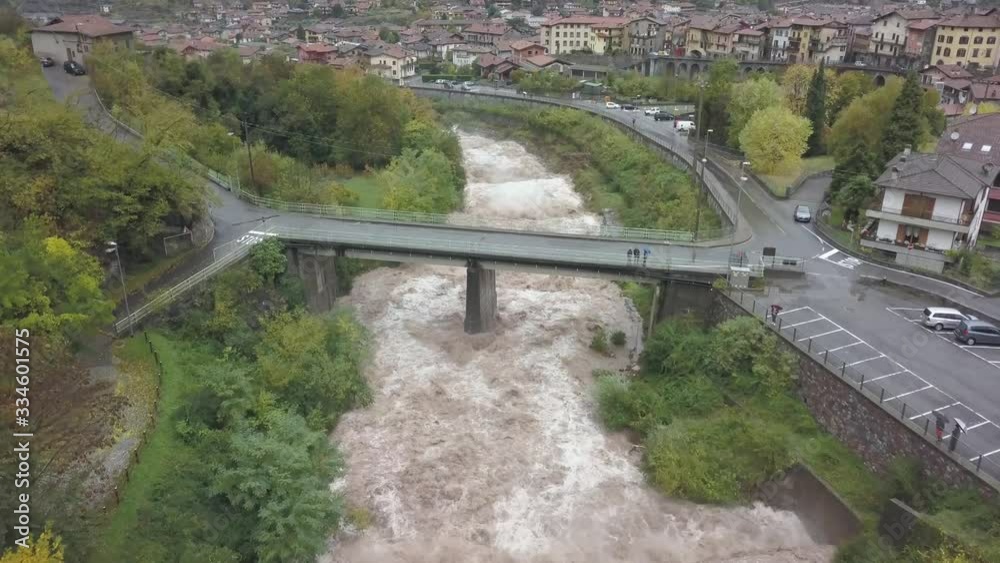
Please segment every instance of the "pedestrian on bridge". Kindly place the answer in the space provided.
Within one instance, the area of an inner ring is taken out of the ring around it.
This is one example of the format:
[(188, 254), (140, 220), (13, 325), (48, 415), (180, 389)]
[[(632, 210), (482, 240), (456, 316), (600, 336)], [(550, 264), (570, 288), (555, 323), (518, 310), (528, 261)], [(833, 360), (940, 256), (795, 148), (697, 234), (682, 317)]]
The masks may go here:
[(647, 247), (646, 246), (643, 250), (643, 265), (645, 268), (647, 261), (648, 258), (651, 254), (651, 250)]
[(637, 266), (639, 265), (640, 251), (638, 247), (633, 248), (633, 255), (635, 259), (635, 265)]
[(627, 252), (627, 263), (631, 266), (633, 254), (632, 249), (628, 249)]
[(770, 309), (772, 324), (776, 324), (778, 315), (779, 317), (780, 312), (783, 308), (780, 304), (771, 304)]

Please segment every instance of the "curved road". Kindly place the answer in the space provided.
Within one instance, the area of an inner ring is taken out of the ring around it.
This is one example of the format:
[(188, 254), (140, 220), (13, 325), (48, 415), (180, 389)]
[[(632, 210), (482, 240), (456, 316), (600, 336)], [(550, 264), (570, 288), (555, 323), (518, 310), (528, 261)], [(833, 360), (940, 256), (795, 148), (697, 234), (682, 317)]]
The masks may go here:
[[(787, 316), (786, 326), (796, 325), (796, 334), (815, 337), (818, 346), (831, 349), (861, 369), (867, 369), (897, 405), (906, 402), (910, 413), (919, 416), (937, 408), (951, 418), (961, 418), (971, 429), (962, 440), (971, 450), (985, 455), (983, 469), (1000, 477), (1000, 380), (1000, 349), (958, 347), (945, 335), (933, 335), (911, 321), (919, 310), (938, 301), (925, 295), (867, 283), (863, 276), (885, 276), (928, 288), (930, 292), (961, 301), (985, 301), (960, 288), (944, 283), (864, 263), (835, 252), (807, 226), (792, 221), (792, 208), (801, 201), (816, 209), (825, 188), (824, 181), (811, 182), (798, 191), (794, 200), (777, 200), (749, 183), (741, 197), (712, 174), (707, 175), (714, 188), (727, 191), (730, 202), (740, 198), (740, 221), (754, 236), (736, 247), (742, 250), (757, 250), (770, 245), (781, 255), (810, 257), (804, 278), (770, 280), (768, 295), (757, 299), (784, 305)], [(332, 220), (260, 209), (213, 185), (218, 198), (211, 209), (216, 225), (216, 244), (234, 241), (252, 229), (264, 230), (271, 225), (293, 228), (327, 228)], [(634, 116), (636, 129), (671, 145), (678, 154), (689, 160), (694, 157), (686, 138), (676, 134), (669, 122), (657, 122), (643, 115), (605, 109), (602, 104), (584, 101), (554, 100), (566, 105), (599, 114), (631, 127)], [(90, 113), (92, 119), (112, 130), (89, 91), (86, 79), (66, 76), (61, 69), (46, 69), (46, 75), (57, 97), (78, 105)], [(544, 237), (549, 249), (590, 252), (596, 247), (603, 253), (623, 255), (630, 242)], [(655, 245), (657, 260), (726, 260), (729, 248), (688, 248)], [(207, 248), (169, 277), (171, 282), (185, 277), (211, 261), (212, 251)], [(516, 98), (510, 91), (479, 90)], [(468, 232), (457, 231), (458, 237), (468, 239)], [(504, 237), (519, 236), (507, 232)]]

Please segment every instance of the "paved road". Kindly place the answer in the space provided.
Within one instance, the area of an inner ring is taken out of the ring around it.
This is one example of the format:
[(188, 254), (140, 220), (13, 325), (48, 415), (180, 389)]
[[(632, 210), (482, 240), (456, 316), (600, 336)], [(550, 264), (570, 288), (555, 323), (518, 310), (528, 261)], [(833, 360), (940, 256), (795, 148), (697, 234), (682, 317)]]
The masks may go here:
[[(967, 292), (943, 283), (877, 267), (840, 254), (824, 243), (808, 226), (793, 222), (791, 211), (799, 201), (817, 208), (825, 186), (822, 181), (809, 183), (796, 193), (795, 200), (779, 201), (750, 183), (740, 198), (733, 187), (709, 174), (708, 181), (717, 183), (715, 187), (727, 191), (730, 203), (740, 199), (740, 222), (753, 231), (753, 237), (737, 246), (744, 250), (758, 250), (766, 246), (775, 246), (780, 254), (813, 257), (807, 265), (805, 278), (790, 280), (772, 280), (772, 288), (766, 301), (784, 304), (786, 311), (796, 310), (788, 325), (802, 323), (803, 334), (816, 337), (816, 345), (831, 348), (849, 345), (836, 353), (866, 355), (851, 359), (872, 372), (891, 393), (894, 401), (907, 402), (918, 416), (936, 407), (950, 416), (962, 418), (973, 429), (962, 439), (987, 457), (983, 467), (1000, 477), (1000, 406), (1000, 351), (955, 346), (945, 335), (934, 335), (910, 321), (931, 300), (923, 294), (865, 283), (864, 275), (894, 276), (911, 283), (923, 283), (931, 293), (971, 299)], [(262, 211), (222, 190), (217, 190), (218, 200), (212, 207), (217, 244), (235, 240), (251, 229), (263, 229), (267, 227), (306, 228), (329, 225), (328, 220), (286, 213), (260, 223)], [(633, 116), (638, 129), (671, 144), (678, 154), (690, 160), (694, 156), (686, 137), (677, 134), (669, 122), (658, 122), (640, 114), (629, 114), (587, 102), (573, 102), (577, 106), (631, 125)], [(627, 245), (610, 241), (577, 240), (570, 242), (545, 242), (573, 252), (591, 252), (597, 244), (609, 255), (624, 254)], [(693, 252), (700, 259), (721, 260), (728, 248), (681, 250), (677, 247), (657, 247), (657, 259), (683, 259)], [(46, 73), (61, 100), (87, 84), (85, 80), (65, 76), (60, 70)], [(459, 233), (458, 240), (468, 239), (468, 233)], [(84, 95), (79, 102), (86, 107), (88, 101)], [(879, 360), (866, 360), (878, 354)], [(211, 254), (202, 253), (200, 261)]]

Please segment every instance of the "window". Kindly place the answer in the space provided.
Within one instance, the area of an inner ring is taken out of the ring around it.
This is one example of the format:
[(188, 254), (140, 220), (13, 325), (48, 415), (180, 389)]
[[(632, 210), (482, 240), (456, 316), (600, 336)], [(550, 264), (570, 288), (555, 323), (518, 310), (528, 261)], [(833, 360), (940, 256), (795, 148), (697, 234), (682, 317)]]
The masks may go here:
[(979, 56), (979, 49), (973, 49), (972, 56), (972, 58), (978, 58)]
[(967, 45), (969, 42), (969, 37), (967, 36), (963, 36), (959, 38), (959, 44), (962, 45)]
[(996, 44), (997, 37), (993, 36), (987, 38), (986, 43), (990, 45), (995, 44)]
[(983, 145), (981, 148), (981, 152), (984, 153), (989, 153), (992, 147), (991, 145)]
[(955, 36), (948, 36), (947, 39), (947, 43), (949, 44), (953, 43), (954, 37)]
[(958, 49), (956, 53), (956, 56), (960, 58), (964, 58), (965, 57), (967, 52), (966, 49)]
[(944, 52), (944, 56), (946, 57), (950, 57), (951, 56), (951, 52), (950, 48), (945, 48)]
[(972, 147), (973, 147), (973, 143), (969, 142), (965, 142), (962, 146), (962, 150), (965, 151), (971, 151)]
[(985, 56), (986, 58), (990, 58), (991, 56), (992, 49), (986, 49), (984, 57)]
[(978, 45), (983, 43), (983, 38), (982, 36), (978, 36), (973, 39), (973, 44), (974, 44)]
[(936, 49), (936, 55), (941, 55), (941, 48), (939, 45)]

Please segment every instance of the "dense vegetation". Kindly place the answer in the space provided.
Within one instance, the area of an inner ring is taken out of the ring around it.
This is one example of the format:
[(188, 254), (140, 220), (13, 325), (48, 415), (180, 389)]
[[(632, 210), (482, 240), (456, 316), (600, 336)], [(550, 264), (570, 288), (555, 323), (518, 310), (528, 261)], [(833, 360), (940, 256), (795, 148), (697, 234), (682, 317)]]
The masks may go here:
[[(1000, 506), (983, 501), (976, 492), (942, 487), (915, 462), (900, 457), (887, 475), (879, 477), (869, 472), (855, 454), (821, 429), (794, 393), (794, 361), (778, 340), (758, 319), (743, 316), (706, 330), (689, 319), (671, 320), (658, 326), (641, 356), (641, 374), (633, 379), (614, 374), (600, 374), (596, 390), (599, 413), (606, 426), (614, 430), (630, 430), (643, 440), (646, 470), (653, 485), (668, 495), (712, 503), (748, 502), (763, 484), (797, 462), (806, 464), (837, 491), (863, 519), (864, 534), (840, 551), (839, 562), (897, 563), (951, 560), (960, 553), (976, 553), (961, 561), (994, 561), (1000, 548)], [(951, 539), (915, 545), (900, 553), (879, 546), (875, 527), (881, 510), (888, 498), (899, 498), (922, 512)]]
[[(698, 220), (698, 193), (690, 177), (678, 169), (664, 162), (661, 157), (598, 118), (575, 109), (530, 109), (493, 104), (451, 106), (443, 101), (440, 106), (451, 120), (468, 123), (488, 123), (492, 131), (509, 134), (554, 161), (556, 166), (572, 175), (576, 190), (584, 196), (591, 211), (612, 209), (625, 226), (693, 231)], [(701, 202), (699, 230), (705, 231), (719, 227), (719, 218)]]
[[(359, 197), (339, 183), (356, 172), (387, 170), (375, 179), (383, 185), (384, 197), (380, 205), (395, 209), (447, 212), (458, 206), (464, 179), (457, 137), (439, 126), (436, 115), (428, 103), (380, 79), (355, 71), (336, 71), (321, 65), (295, 65), (273, 56), (245, 65), (233, 50), (220, 50), (205, 59), (187, 61), (169, 49), (158, 49), (148, 54), (98, 49), (91, 58), (92, 80), (107, 104), (142, 123), (147, 136), (164, 137), (169, 147), (179, 149), (221, 172), (238, 173), (243, 185), (259, 194), (286, 200), (354, 205)], [(252, 145), (253, 163), (238, 142), (239, 137)]]
[[(286, 562), (312, 559), (322, 548), (343, 513), (342, 503), (328, 488), (343, 468), (339, 455), (326, 436), (346, 410), (370, 401), (370, 392), (359, 371), (366, 354), (366, 332), (345, 312), (319, 317), (302, 312), (302, 288), (296, 279), (287, 275), (282, 245), (270, 239), (254, 248), (248, 265), (224, 273), (189, 302), (166, 314), (170, 332), (153, 340), (166, 359), (163, 408), (141, 484), (124, 489), (126, 503), (115, 513), (94, 549), (91, 561), (155, 561)], [(170, 445), (159, 459), (157, 440)]]

